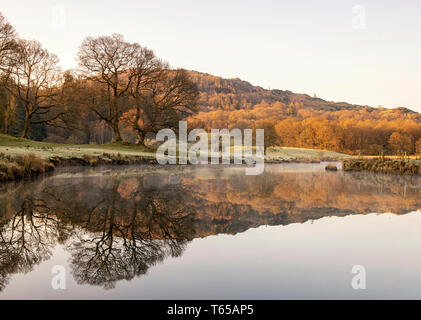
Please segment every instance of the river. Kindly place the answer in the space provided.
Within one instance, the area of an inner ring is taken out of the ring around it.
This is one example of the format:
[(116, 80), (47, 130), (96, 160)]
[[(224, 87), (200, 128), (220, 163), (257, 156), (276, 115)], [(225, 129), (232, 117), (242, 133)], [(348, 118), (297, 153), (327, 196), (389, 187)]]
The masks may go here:
[[(317, 164), (266, 164), (264, 174), (256, 176), (245, 175), (245, 168), (240, 166), (141, 166), (60, 169), (55, 175), (34, 181), (5, 185), (0, 192), (0, 299), (248, 299), (346, 299), (421, 298), (421, 177), (357, 172), (325, 172), (325, 163)], [(356, 275), (352, 271), (354, 266), (364, 267), (365, 289), (356, 290), (351, 283)], [(62, 270), (61, 289), (53, 286), (57, 270)]]

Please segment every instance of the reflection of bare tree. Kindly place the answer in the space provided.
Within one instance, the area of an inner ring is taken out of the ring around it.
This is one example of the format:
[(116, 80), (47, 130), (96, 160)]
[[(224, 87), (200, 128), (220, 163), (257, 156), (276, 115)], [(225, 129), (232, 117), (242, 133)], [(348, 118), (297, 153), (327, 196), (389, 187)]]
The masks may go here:
[(51, 249), (54, 247), (57, 240), (56, 236), (57, 220), (49, 214), (49, 210), (44, 201), (29, 198), (25, 198), (21, 203), (20, 207), (13, 216), (13, 217), (1, 225), (0, 230), (0, 292), (8, 283), (10, 274), (17, 273), (26, 273), (32, 270), (33, 266), (51, 257)]
[(158, 188), (143, 187), (143, 179), (135, 180), (128, 184), (114, 179), (104, 186), (95, 199), (90, 198), (89, 205), (82, 209), (79, 202), (77, 211), (73, 211), (74, 204), (73, 198), (75, 193), (57, 188), (52, 188), (46, 191), (50, 199), (54, 199), (55, 211), (63, 213), (62, 219), (77, 223), (81, 227), (72, 239), (67, 243), (66, 248), (72, 255), (71, 260), (72, 272), (78, 283), (88, 283), (92, 285), (102, 285), (107, 288), (112, 288), (116, 281), (124, 279), (129, 280), (136, 276), (146, 273), (148, 269), (168, 256), (176, 257), (182, 254), (188, 240), (193, 237), (193, 224), (192, 215), (187, 212), (182, 200), (185, 193), (180, 186), (166, 186)]
[(107, 288), (113, 288), (116, 281), (123, 280), (129, 280), (135, 277), (146, 273), (149, 268), (175, 252), (179, 254), (183, 251), (186, 241), (176, 241), (170, 242), (165, 240), (125, 239), (114, 237), (108, 232), (99, 236), (86, 235), (79, 236), (77, 241), (73, 242), (68, 248), (72, 255), (71, 262), (73, 270), (73, 275), (79, 284), (88, 283), (92, 285), (101, 285)]
[(115, 179), (93, 180), (83, 185), (76, 183), (48, 183), (35, 195), (30, 192), (10, 194), (0, 198), (0, 276), (0, 292), (7, 284), (11, 274), (31, 272), (33, 266), (50, 257), (52, 248), (58, 243), (63, 243), (71, 255), (71, 266), (73, 274), (78, 283), (86, 283), (112, 288), (117, 281), (124, 279), (128, 280), (145, 273), (152, 266), (169, 256), (176, 257), (181, 255), (187, 243), (194, 235), (192, 214), (186, 208), (183, 200), (187, 194), (182, 186), (163, 183), (156, 185), (154, 179), (144, 177), (137, 179), (121, 180)]

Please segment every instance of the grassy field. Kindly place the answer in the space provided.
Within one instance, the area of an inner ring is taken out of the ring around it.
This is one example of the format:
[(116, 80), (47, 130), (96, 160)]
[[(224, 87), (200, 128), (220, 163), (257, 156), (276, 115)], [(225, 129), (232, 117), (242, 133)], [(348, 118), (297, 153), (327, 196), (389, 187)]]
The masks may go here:
[(302, 162), (311, 161), (326, 161), (341, 160), (348, 159), (354, 157), (349, 155), (332, 151), (312, 149), (301, 148), (285, 147), (269, 147), (266, 151), (266, 160), (269, 161), (273, 160), (275, 161), (281, 159), (285, 161), (304, 161)]
[[(404, 159), (405, 160), (421, 160), (421, 155), (413, 155), (405, 156), (399, 155), (401, 156), (395, 155), (385, 155), (384, 157), (385, 159), (398, 160)], [(369, 155), (363, 155), (356, 158), (365, 159), (378, 159), (382, 157), (378, 155), (373, 155), (367, 156)]]
[(49, 143), (17, 138), (8, 135), (0, 134), (0, 153), (11, 156), (16, 156), (20, 155), (33, 154), (44, 159), (50, 159), (56, 157), (65, 158), (82, 158), (88, 156), (101, 156), (104, 154), (119, 154), (123, 156), (139, 156), (147, 158), (155, 158), (155, 147), (143, 147), (135, 145), (126, 145), (122, 143), (112, 143), (100, 145), (73, 145)]
[[(155, 159), (155, 155), (156, 147), (144, 147), (131, 144), (115, 143), (116, 142), (99, 145), (72, 145), (41, 142), (17, 138), (8, 135), (0, 134), (0, 153), (9, 156), (20, 156), (29, 154), (33, 154), (46, 160), (58, 157), (64, 159), (94, 157), (100, 157), (104, 155), (112, 155), (119, 154), (122, 156), (131, 156), (142, 157), (146, 159)], [(285, 161), (301, 161), (305, 162), (310, 161), (339, 160), (351, 158), (351, 156), (341, 153), (331, 151), (311, 149), (284, 147), (272, 147), (267, 149), (265, 158), (268, 162)]]

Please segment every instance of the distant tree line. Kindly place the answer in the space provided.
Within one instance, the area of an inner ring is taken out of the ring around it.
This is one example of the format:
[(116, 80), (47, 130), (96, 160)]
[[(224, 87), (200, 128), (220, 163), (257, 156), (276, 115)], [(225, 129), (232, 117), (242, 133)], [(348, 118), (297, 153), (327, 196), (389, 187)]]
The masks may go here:
[(190, 117), (188, 121), (190, 127), (200, 127), (205, 129), (216, 128), (252, 128), (265, 130), (265, 147), (274, 146), (281, 146), (311, 148), (330, 150), (352, 154), (360, 154), (377, 155), (381, 153), (393, 155), (414, 154), (421, 154), (421, 124), (418, 114), (401, 115), (395, 114), (391, 118), (372, 115), (364, 111), (310, 111), (303, 109), (297, 109), (295, 115), (290, 115), (289, 106), (277, 103), (272, 105), (260, 104), (248, 110), (218, 110), (199, 113)]
[(265, 146), (282, 146), (324, 149), (354, 154), (364, 154), (377, 155), (381, 153), (395, 155), (421, 153), (421, 114), (402, 107), (390, 109), (331, 102), (301, 94), (278, 90), (267, 90), (237, 79), (224, 79), (207, 74), (192, 72), (192, 79), (197, 85), (201, 93), (199, 101), (200, 111), (189, 117), (188, 121), (190, 128), (200, 127), (205, 129), (218, 128), (260, 128), (265, 129)]

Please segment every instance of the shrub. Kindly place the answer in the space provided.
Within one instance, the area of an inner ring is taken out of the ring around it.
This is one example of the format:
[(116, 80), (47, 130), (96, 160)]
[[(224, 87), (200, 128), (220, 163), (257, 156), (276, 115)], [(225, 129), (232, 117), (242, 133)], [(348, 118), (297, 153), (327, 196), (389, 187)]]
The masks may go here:
[(0, 162), (0, 180), (3, 181), (12, 180), (16, 180), (35, 177), (46, 172), (54, 170), (54, 165), (50, 162), (32, 154), (21, 156), (17, 156), (13, 158), (3, 158)]
[(336, 166), (332, 164), (328, 164), (325, 168), (325, 170), (332, 171), (336, 171), (338, 170), (337, 166)]

